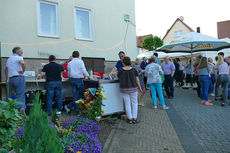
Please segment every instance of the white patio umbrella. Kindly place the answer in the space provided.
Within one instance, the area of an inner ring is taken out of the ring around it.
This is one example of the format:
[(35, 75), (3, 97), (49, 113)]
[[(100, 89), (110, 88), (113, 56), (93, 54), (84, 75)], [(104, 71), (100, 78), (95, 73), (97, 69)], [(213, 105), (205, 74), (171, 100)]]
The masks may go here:
[[(153, 55), (155, 51), (149, 51), (138, 55), (137, 58), (142, 59), (143, 57), (150, 58), (152, 55), (153, 57)], [(170, 53), (170, 57), (177, 57), (191, 55), (188, 53)], [(158, 52), (158, 56), (159, 58), (163, 58), (167, 56), (169, 56), (169, 54), (162, 52)]]
[(230, 43), (227, 42), (213, 37), (198, 33), (194, 32), (191, 32), (184, 35), (183, 35), (172, 41), (168, 44), (165, 45), (156, 51), (161, 51), (167, 53), (183, 52), (190, 53), (198, 52), (203, 51), (218, 51), (225, 48), (230, 48)]
[[(191, 62), (193, 62), (192, 58), (194, 52), (207, 51), (218, 51), (225, 48), (230, 48), (230, 43), (227, 42), (213, 37), (202, 34), (195, 32), (191, 32), (177, 38), (168, 44), (165, 45), (156, 51), (159, 51), (157, 52), (174, 53), (178, 52), (185, 53), (191, 53)], [(192, 65), (194, 64), (192, 63), (191, 63)]]

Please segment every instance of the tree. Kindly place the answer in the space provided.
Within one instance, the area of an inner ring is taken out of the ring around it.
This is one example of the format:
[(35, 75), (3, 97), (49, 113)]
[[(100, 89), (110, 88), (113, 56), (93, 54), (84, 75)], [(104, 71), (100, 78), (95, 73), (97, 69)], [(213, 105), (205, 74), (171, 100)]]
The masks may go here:
[(36, 94), (36, 98), (34, 102), (34, 105), (30, 113), (29, 117), (26, 121), (23, 135), (21, 139), (17, 139), (15, 147), (15, 152), (18, 153), (62, 153), (63, 149), (59, 138), (54, 128), (49, 125), (48, 116), (41, 108), (41, 102), (39, 99), (39, 94)]
[(150, 51), (155, 50), (160, 47), (163, 46), (163, 40), (161, 40), (161, 38), (157, 36), (151, 37), (153, 36), (148, 36), (150, 37), (145, 38), (142, 45), (143, 45), (143, 48), (145, 48), (149, 50)]

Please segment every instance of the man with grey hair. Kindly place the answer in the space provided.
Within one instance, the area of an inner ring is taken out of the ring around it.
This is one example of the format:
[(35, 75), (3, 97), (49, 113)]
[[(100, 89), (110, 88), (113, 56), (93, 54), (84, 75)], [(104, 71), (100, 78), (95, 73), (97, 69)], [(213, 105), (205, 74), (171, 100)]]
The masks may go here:
[(25, 64), (22, 56), (23, 52), (22, 48), (20, 47), (14, 47), (12, 51), (13, 53), (13, 55), (9, 57), (9, 58), (7, 61), (5, 70), (6, 82), (10, 81), (9, 82), (9, 92), (10, 98), (15, 99), (16, 99), (18, 103), (16, 106), (16, 107), (20, 112), (22, 115), (26, 115), (25, 112), (26, 107), (25, 102), (25, 90), (26, 86), (25, 79), (23, 74), (25, 70)]
[(174, 80), (175, 66), (173, 63), (174, 62), (169, 61), (169, 56), (166, 56), (164, 59), (164, 63), (162, 65), (162, 69), (164, 73), (165, 80), (164, 82), (164, 86), (166, 93), (168, 97), (169, 98), (173, 98), (174, 96), (174, 89), (173, 82)]

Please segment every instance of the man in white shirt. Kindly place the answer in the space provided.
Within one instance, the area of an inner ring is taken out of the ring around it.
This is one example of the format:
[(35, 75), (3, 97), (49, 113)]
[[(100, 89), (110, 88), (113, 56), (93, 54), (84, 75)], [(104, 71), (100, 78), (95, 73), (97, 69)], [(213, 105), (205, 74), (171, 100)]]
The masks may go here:
[(16, 99), (19, 104), (16, 105), (17, 109), (19, 110), (21, 114), (26, 115), (25, 112), (26, 107), (25, 102), (25, 92), (26, 86), (25, 79), (23, 74), (25, 70), (25, 64), (22, 56), (23, 52), (21, 48), (19, 47), (14, 47), (12, 51), (13, 53), (13, 54), (7, 61), (5, 71), (6, 78), (6, 82), (9, 81), (10, 98), (15, 99)]
[[(73, 105), (78, 114), (78, 104), (74, 103), (78, 100), (85, 97), (84, 96), (85, 89), (83, 79), (85, 75), (85, 77), (89, 77), (89, 76), (88, 72), (87, 72), (83, 61), (79, 58), (80, 56), (79, 52), (78, 51), (74, 51), (72, 54), (72, 62), (71, 60), (68, 64), (68, 75), (70, 79), (70, 83), (72, 87), (73, 98), (73, 102), (72, 102), (67, 106), (71, 108)], [(65, 107), (66, 111), (67, 110), (69, 109)]]

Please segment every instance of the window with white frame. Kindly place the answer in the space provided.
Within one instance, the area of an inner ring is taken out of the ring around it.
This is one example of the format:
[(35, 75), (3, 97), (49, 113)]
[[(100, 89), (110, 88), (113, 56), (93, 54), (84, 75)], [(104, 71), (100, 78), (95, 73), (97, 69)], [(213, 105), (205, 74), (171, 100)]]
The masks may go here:
[(91, 11), (86, 9), (76, 8), (75, 9), (75, 35), (77, 39), (86, 40), (92, 40), (92, 34), (91, 17)]
[(58, 10), (58, 4), (44, 1), (38, 1), (38, 35), (40, 36), (57, 37), (59, 36), (59, 27)]
[(180, 30), (181, 31), (177, 31), (174, 33), (175, 37), (178, 37), (182, 35), (182, 31)]

